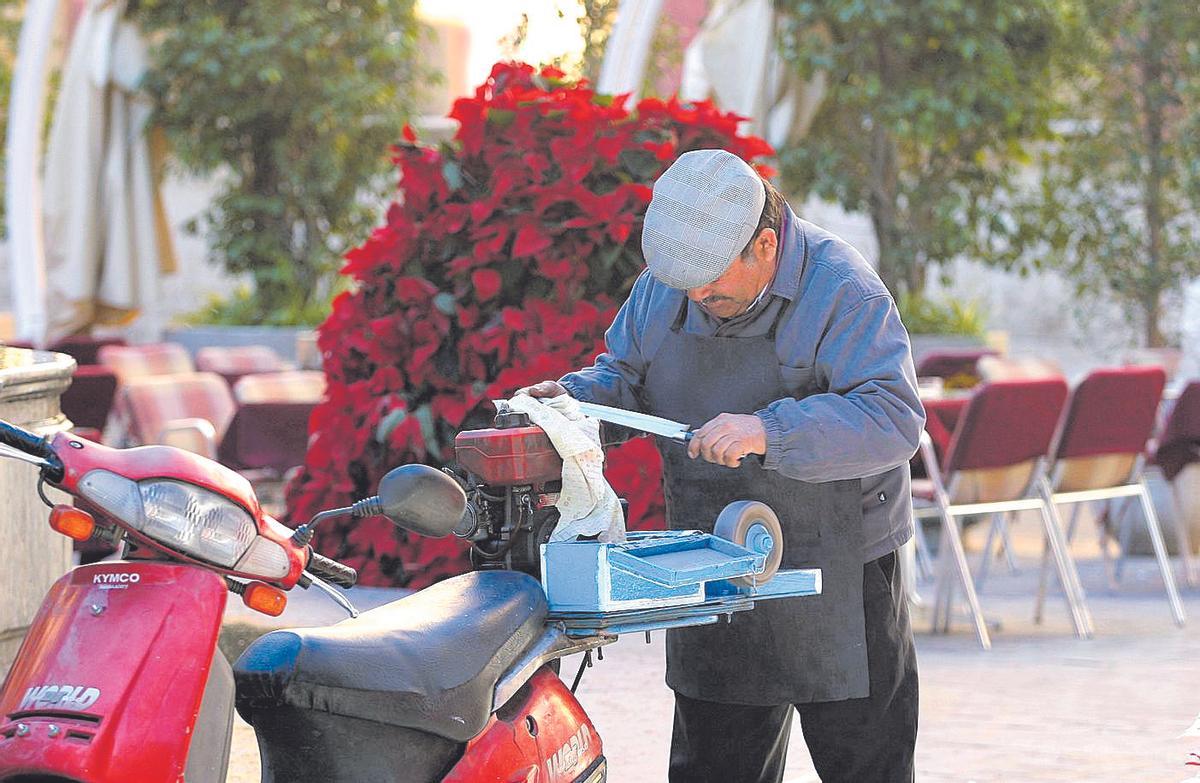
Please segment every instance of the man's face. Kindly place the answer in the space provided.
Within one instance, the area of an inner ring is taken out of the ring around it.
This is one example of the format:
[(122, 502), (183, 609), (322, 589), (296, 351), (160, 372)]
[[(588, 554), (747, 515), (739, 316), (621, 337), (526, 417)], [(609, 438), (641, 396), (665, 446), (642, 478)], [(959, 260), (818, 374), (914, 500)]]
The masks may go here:
[(686, 294), (690, 300), (700, 305), (709, 315), (725, 320), (744, 313), (751, 305), (774, 275), (776, 242), (775, 233), (772, 229), (764, 229), (755, 239), (748, 253), (735, 257), (728, 269), (714, 281), (703, 286), (687, 289)]

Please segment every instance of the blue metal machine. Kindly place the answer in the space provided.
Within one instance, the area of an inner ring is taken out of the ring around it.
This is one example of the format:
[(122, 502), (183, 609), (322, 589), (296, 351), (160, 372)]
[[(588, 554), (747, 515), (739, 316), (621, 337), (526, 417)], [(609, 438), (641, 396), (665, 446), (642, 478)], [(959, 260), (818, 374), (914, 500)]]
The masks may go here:
[(777, 517), (766, 504), (743, 501), (728, 506), (718, 518), (714, 534), (697, 531), (632, 532), (622, 544), (582, 541), (547, 543), (541, 549), (541, 573), (553, 620), (560, 622), (570, 636), (625, 633), (714, 623), (733, 612), (751, 609), (758, 600), (819, 594), (822, 590), (820, 569), (777, 570), (783, 544)]

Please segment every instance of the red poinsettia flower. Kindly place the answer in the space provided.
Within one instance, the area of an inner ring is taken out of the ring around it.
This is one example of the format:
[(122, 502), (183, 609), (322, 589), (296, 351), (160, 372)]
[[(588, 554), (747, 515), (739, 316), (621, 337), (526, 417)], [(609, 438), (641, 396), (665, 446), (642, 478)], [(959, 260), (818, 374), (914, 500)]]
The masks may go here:
[[(449, 115), (460, 123), (453, 141), (436, 149), (421, 146), (408, 126), (393, 151), (402, 191), (379, 227), (347, 256), (343, 270), (356, 284), (337, 298), (317, 337), (329, 386), (326, 398), (314, 413), (306, 465), (288, 488), (288, 517), (294, 522), (306, 520), (317, 511), (369, 495), (388, 469), (409, 461), (441, 465), (453, 459), (453, 437), (460, 429), (490, 425), (490, 398), (588, 364), (603, 347), (603, 334), (641, 269), (640, 228), (654, 179), (683, 151), (720, 146), (769, 171), (757, 158), (773, 154), (764, 140), (737, 134), (740, 118), (711, 104), (646, 98), (630, 109), (626, 96), (599, 98), (587, 83), (570, 81), (561, 70), (499, 62), (473, 96), (457, 100)], [(360, 583), (420, 586), (468, 568), (465, 546), (455, 539), (421, 540), (380, 519), (332, 524), (318, 535), (317, 548), (360, 569)], [(629, 501), (631, 528), (662, 526), (661, 462), (652, 442), (637, 438), (609, 452), (607, 472), (615, 490)]]

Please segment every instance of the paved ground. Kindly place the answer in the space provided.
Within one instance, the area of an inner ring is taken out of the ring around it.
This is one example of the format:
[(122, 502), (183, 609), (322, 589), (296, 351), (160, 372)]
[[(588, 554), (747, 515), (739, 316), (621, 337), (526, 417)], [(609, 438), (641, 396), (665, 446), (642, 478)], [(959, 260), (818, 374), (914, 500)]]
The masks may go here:
[[(988, 617), (997, 623), (990, 652), (980, 650), (964, 618), (950, 636), (929, 636), (926, 622), (918, 615), (917, 638), (922, 682), (920, 735), (917, 754), (918, 780), (936, 782), (1034, 781), (1083, 782), (1183, 781), (1197, 768), (1184, 766), (1191, 752), (1200, 752), (1200, 737), (1181, 737), (1200, 711), (1200, 590), (1184, 591), (1190, 626), (1179, 630), (1172, 624), (1152, 560), (1135, 561), (1120, 592), (1110, 591), (1095, 552), (1080, 546), (1081, 571), (1097, 626), (1096, 639), (1075, 640), (1061, 599), (1051, 603), (1045, 625), (1032, 625), (1033, 560), (1022, 558), (1017, 576), (998, 571), (981, 595)], [(605, 660), (587, 673), (578, 693), (603, 738), (612, 783), (652, 783), (664, 780), (672, 710), (671, 695), (663, 683), (662, 633), (646, 645), (642, 637), (627, 637), (606, 649)], [(235, 734), (230, 783), (253, 783), (259, 779), (253, 732), (240, 722)], [(816, 781), (798, 728), (791, 741), (787, 783)], [(1018, 532), (1018, 549), (1029, 554), (1034, 528)], [(393, 597), (388, 591), (363, 592), (361, 601), (370, 604)], [(563, 671), (574, 675), (576, 661), (567, 661)], [(310, 599), (295, 611), (314, 606)]]

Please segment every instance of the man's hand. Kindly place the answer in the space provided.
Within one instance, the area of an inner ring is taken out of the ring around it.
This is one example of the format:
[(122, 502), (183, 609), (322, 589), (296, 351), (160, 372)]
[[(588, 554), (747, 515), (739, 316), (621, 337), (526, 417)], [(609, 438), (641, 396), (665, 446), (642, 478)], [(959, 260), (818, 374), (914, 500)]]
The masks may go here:
[(543, 398), (556, 397), (568, 393), (567, 389), (555, 381), (551, 380), (547, 380), (534, 385), (518, 389), (514, 394), (526, 394), (535, 398)]
[(765, 427), (759, 417), (752, 415), (722, 413), (695, 431), (688, 445), (688, 454), (693, 459), (699, 456), (710, 462), (730, 467), (738, 467), (740, 459), (749, 454), (765, 454), (767, 446)]

